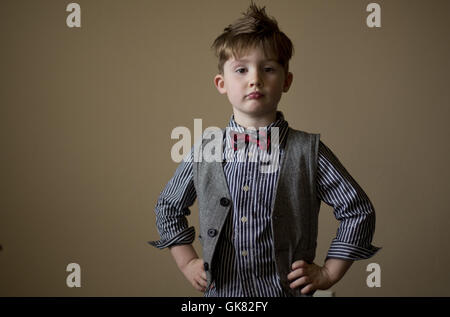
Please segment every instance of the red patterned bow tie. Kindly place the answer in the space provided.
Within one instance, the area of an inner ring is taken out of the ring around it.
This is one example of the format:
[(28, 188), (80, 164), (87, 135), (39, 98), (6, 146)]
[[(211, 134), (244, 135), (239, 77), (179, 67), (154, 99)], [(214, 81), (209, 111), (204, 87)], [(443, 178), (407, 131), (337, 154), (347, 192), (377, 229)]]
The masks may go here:
[(243, 141), (247, 144), (252, 143), (256, 144), (261, 150), (268, 150), (270, 147), (270, 131), (268, 135), (264, 129), (260, 131), (256, 132), (250, 131), (252, 132), (241, 132), (231, 131), (230, 136), (231, 134), (231, 143), (233, 147), (234, 151), (237, 151), (238, 144)]

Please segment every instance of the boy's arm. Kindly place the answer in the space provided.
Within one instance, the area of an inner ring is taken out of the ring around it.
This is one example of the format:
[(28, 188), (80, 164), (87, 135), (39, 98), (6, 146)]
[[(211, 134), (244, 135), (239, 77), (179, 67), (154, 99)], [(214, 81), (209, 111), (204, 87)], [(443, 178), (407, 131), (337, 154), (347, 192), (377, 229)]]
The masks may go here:
[(149, 241), (150, 244), (160, 249), (169, 248), (172, 255), (178, 267), (192, 285), (198, 290), (204, 292), (207, 284), (205, 271), (203, 265), (203, 260), (199, 258), (193, 246), (191, 245), (195, 238), (195, 231), (194, 227), (189, 227), (186, 216), (190, 214), (189, 208), (194, 202), (196, 198), (196, 194), (193, 179), (193, 148), (186, 159), (181, 162), (172, 178), (164, 188), (159, 197), (155, 209), (157, 226), (161, 239), (157, 241)]
[(291, 281), (290, 288), (302, 287), (301, 294), (308, 294), (317, 289), (328, 289), (340, 280), (351, 266), (354, 260), (366, 259), (374, 255), (380, 249), (371, 245), (375, 227), (375, 211), (368, 197), (335, 156), (320, 140), (319, 149), (317, 186), (318, 198), (334, 208), (335, 218), (340, 221), (338, 232), (329, 249), (324, 266), (319, 266), (314, 263), (310, 264), (301, 260), (293, 263), (287, 279)]
[(155, 207), (157, 229), (161, 239), (157, 241), (149, 241), (150, 244), (160, 249), (179, 244), (191, 244), (195, 238), (195, 231), (194, 227), (189, 227), (186, 216), (190, 215), (190, 211), (189, 207), (193, 205), (197, 196), (193, 181), (193, 151), (192, 149), (186, 160), (182, 161), (177, 168), (174, 175), (167, 184), (160, 194)]
[(324, 144), (320, 140), (319, 149), (317, 187), (318, 197), (327, 204), (333, 207), (335, 216), (340, 222), (337, 234), (335, 238), (332, 242), (327, 255), (326, 260), (331, 258), (347, 260), (351, 261), (365, 259), (372, 257), (380, 248), (376, 247), (371, 244), (375, 228), (375, 209), (366, 194), (348, 172), (331, 150)]

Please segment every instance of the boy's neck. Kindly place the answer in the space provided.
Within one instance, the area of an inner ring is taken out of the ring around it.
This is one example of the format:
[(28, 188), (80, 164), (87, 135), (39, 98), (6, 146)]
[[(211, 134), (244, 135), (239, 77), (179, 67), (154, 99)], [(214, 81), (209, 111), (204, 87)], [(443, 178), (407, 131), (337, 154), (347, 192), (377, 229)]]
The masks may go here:
[(253, 128), (257, 129), (261, 127), (265, 127), (267, 126), (276, 120), (276, 111), (266, 114), (259, 116), (254, 116), (243, 113), (236, 111), (234, 111), (234, 121), (241, 126), (247, 129), (251, 129)]

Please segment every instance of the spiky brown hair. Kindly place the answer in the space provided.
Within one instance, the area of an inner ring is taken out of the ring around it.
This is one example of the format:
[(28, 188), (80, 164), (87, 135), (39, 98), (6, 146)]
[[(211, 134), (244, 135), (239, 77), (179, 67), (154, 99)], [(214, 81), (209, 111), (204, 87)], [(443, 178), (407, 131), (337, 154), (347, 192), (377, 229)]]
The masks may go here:
[(219, 60), (218, 67), (220, 73), (223, 74), (223, 67), (225, 62), (232, 57), (239, 57), (246, 53), (249, 49), (256, 47), (262, 47), (266, 55), (275, 58), (284, 68), (287, 75), (289, 67), (289, 61), (293, 53), (293, 45), (290, 39), (279, 29), (277, 21), (273, 17), (269, 17), (265, 11), (265, 7), (259, 8), (252, 1), (246, 12), (243, 12), (243, 16), (225, 28), (223, 33), (215, 39), (212, 48)]

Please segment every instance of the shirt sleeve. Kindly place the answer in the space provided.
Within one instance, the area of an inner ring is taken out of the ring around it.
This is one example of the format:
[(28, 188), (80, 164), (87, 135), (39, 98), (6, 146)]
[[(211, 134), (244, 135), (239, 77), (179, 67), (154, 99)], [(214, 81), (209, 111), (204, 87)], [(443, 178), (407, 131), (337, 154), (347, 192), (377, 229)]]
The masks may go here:
[(175, 245), (190, 244), (195, 240), (195, 227), (188, 227), (188, 222), (186, 216), (190, 215), (190, 208), (197, 197), (193, 181), (193, 148), (190, 153), (183, 160), (177, 168), (174, 175), (167, 184), (160, 194), (155, 208), (157, 229), (161, 239), (157, 241), (148, 241), (149, 244), (160, 249)]
[(319, 146), (317, 191), (319, 198), (334, 209), (334, 214), (336, 218), (340, 222), (336, 237), (333, 239), (326, 258), (338, 258), (348, 260), (356, 260), (367, 259), (371, 257), (381, 248), (376, 247), (371, 244), (375, 228), (375, 209), (366, 194), (347, 171), (335, 155), (321, 140)]

